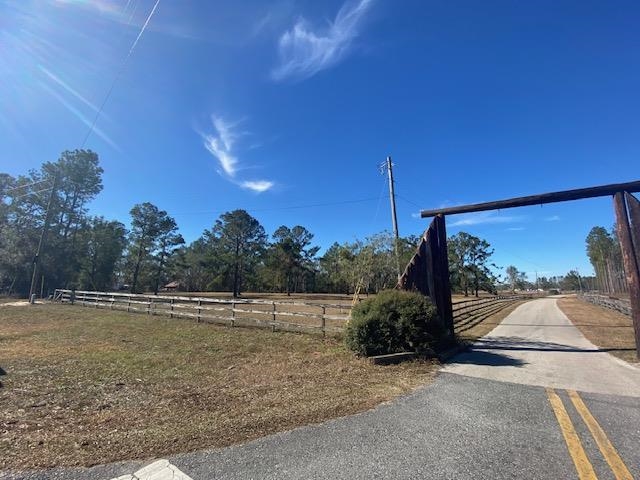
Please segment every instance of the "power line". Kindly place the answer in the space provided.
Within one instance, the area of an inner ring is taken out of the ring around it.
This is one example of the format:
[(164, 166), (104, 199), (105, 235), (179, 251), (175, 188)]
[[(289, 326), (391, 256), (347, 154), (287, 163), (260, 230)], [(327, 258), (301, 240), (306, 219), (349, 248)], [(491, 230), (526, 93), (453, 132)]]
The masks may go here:
[(405, 197), (401, 195), (396, 192), (396, 196), (401, 199), (410, 204), (418, 208), (421, 208), (421, 206)]
[(380, 209), (383, 197), (385, 196), (384, 193), (385, 188), (386, 184), (386, 178), (383, 178), (381, 186), (380, 194), (379, 195), (375, 214), (372, 221), (371, 226), (373, 227), (377, 219)]
[(96, 126), (98, 120), (119, 79), (122, 75), (127, 64), (133, 52), (144, 32), (147, 26), (155, 12), (161, 0), (156, 0), (156, 1), (139, 32), (136, 38), (132, 44), (127, 54), (123, 60), (111, 84), (103, 101), (99, 107), (95, 115), (92, 123), (81, 145), (81, 149), (85, 147), (86, 143)]
[(27, 188), (28, 187), (37, 185), (42, 183), (49, 182), (49, 181), (50, 180), (46, 179), (44, 180), (43, 180), (35, 182), (29, 184), (19, 185), (18, 186), (7, 189), (6, 192), (9, 192), (23, 188)]
[[(372, 201), (378, 200), (378, 197), (369, 197), (360, 199), (339, 201), (335, 202), (329, 202), (310, 204), (296, 205), (266, 208), (260, 208), (244, 207), (243, 209), (252, 212), (262, 212), (277, 211), (324, 207), (333, 206), (362, 203)], [(213, 211), (199, 211), (181, 212), (173, 213), (174, 216), (181, 215), (205, 215), (220, 214), (225, 212), (228, 210), (217, 210)]]
[(36, 195), (40, 193), (47, 192), (51, 191), (52, 187), (50, 187), (46, 189), (39, 190), (35, 192), (26, 193), (18, 196), (12, 197), (11, 196), (12, 200), (15, 200), (32, 195)]

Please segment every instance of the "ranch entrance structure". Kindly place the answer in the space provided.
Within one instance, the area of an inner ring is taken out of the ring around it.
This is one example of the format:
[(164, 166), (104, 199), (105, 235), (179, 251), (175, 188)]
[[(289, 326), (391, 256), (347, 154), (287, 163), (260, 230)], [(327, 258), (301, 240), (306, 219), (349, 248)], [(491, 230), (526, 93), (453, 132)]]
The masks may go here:
[(613, 196), (617, 235), (621, 248), (626, 279), (628, 284), (637, 355), (640, 359), (640, 202), (632, 193), (640, 192), (640, 180), (626, 183), (613, 184), (520, 197), (496, 201), (421, 211), (421, 218), (434, 218), (423, 236), (416, 252), (400, 277), (398, 283), (398, 288), (417, 291), (431, 298), (450, 333), (453, 334), (453, 316), (449, 275), (445, 215), (479, 212), (526, 206), (539, 205), (606, 196)]

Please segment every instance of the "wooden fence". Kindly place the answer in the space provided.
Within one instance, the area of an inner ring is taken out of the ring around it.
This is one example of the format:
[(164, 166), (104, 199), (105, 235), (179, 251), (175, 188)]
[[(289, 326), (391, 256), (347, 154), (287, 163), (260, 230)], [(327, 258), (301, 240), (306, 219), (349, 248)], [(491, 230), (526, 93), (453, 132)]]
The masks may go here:
[(590, 293), (579, 295), (580, 298), (593, 304), (617, 311), (627, 316), (631, 316), (631, 306), (630, 301), (609, 296), (610, 295), (595, 294)]
[(498, 296), (458, 301), (452, 303), (454, 320), (454, 328), (455, 332), (460, 333), (470, 329), (477, 325), (494, 314), (514, 303), (525, 300), (529, 300), (534, 297), (530, 295), (502, 295)]
[(233, 299), (219, 299), (215, 298), (154, 295), (141, 295), (122, 293), (83, 291), (56, 289), (53, 301), (95, 308), (101, 308), (163, 316), (171, 318), (192, 318), (199, 322), (215, 323), (229, 326), (260, 327), (281, 331), (329, 333), (340, 333), (349, 318), (350, 306), (335, 304), (319, 304), (291, 301), (280, 301)]
[[(242, 299), (224, 299), (201, 297), (138, 295), (134, 294), (56, 289), (53, 301), (94, 308), (101, 308), (177, 318), (190, 318), (200, 322), (214, 323), (232, 327), (239, 326), (268, 328), (273, 330), (312, 333), (333, 334), (342, 332), (350, 317), (351, 305), (321, 304), (293, 301), (248, 300)], [(469, 328), (469, 324), (479, 322), (516, 301), (530, 298), (521, 296), (498, 296), (453, 302), (453, 308), (456, 331)]]

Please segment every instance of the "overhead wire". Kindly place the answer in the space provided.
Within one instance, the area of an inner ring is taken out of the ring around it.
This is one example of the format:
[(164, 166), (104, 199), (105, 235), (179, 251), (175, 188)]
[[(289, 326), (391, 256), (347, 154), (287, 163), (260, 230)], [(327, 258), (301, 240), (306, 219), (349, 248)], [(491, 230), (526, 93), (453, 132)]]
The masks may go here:
[[(378, 197), (369, 197), (360, 199), (331, 202), (286, 206), (267, 208), (260, 208), (244, 207), (245, 210), (253, 212), (264, 212), (275, 211), (290, 210), (310, 208), (351, 204), (362, 203), (370, 201), (378, 200)], [(219, 211), (202, 211), (180, 212), (172, 214), (174, 215), (190, 215), (209, 214), (207, 215), (222, 213), (224, 211)]]
[(36, 195), (40, 193), (46, 192), (50, 192), (53, 187), (48, 187), (50, 188), (39, 190), (40, 191), (26, 193), (18, 196), (11, 197), (12, 200), (15, 200), (32, 195)]
[(19, 185), (18, 186), (7, 189), (6, 192), (9, 192), (23, 188), (25, 188), (37, 185), (43, 183), (47, 182), (50, 180), (46, 179), (44, 180), (43, 180), (35, 182), (29, 184)]
[(421, 206), (405, 197), (404, 196), (399, 194), (396, 191), (396, 196), (401, 199), (410, 204), (418, 208), (422, 208)]
[(81, 148), (83, 148), (93, 132), (100, 116), (118, 81), (122, 75), (127, 64), (132, 55), (134, 50), (147, 27), (161, 0), (156, 0), (154, 5), (147, 17), (138, 34), (131, 46), (127, 54), (123, 60), (106, 94), (96, 113), (89, 129), (82, 143)]
[(371, 223), (371, 228), (374, 225), (377, 219), (380, 209), (382, 201), (382, 199), (384, 196), (384, 192), (387, 180), (383, 179), (381, 188), (375, 213), (373, 219)]

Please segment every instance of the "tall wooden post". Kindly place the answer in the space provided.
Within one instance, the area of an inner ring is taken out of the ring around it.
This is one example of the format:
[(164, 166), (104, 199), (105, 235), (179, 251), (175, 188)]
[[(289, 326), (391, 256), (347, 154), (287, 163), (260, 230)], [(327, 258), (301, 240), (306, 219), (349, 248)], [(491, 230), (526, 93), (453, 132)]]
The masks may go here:
[[(640, 275), (639, 260), (636, 255), (637, 250), (634, 246), (633, 236), (638, 238), (638, 231), (635, 236), (632, 233), (632, 228), (629, 219), (624, 192), (619, 192), (614, 195), (614, 207), (616, 215), (617, 229), (617, 233), (621, 248), (626, 277), (629, 287), (629, 291), (631, 307), (631, 315), (634, 327), (637, 357), (640, 358)], [(634, 229), (639, 228), (638, 223), (639, 218), (634, 218)], [(638, 210), (634, 207), (634, 214)]]
[(631, 228), (632, 240), (634, 244), (635, 251), (635, 255), (640, 267), (640, 201), (636, 197), (625, 191), (625, 199), (627, 204)]
[(447, 243), (445, 216), (440, 214), (435, 217), (435, 222), (437, 238), (438, 252), (438, 269), (440, 277), (440, 284), (436, 288), (436, 292), (438, 303), (438, 308), (449, 334), (453, 337), (454, 331), (453, 316), (451, 296), (451, 290), (449, 274), (448, 252)]

